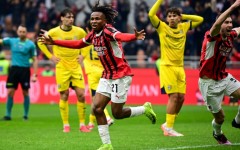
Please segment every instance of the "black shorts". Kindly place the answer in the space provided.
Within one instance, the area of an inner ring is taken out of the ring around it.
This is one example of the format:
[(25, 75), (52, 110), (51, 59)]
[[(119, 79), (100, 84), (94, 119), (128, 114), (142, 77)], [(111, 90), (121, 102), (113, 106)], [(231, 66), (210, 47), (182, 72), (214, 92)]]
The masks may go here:
[(26, 90), (30, 88), (30, 68), (28, 67), (22, 67), (12, 66), (9, 71), (8, 77), (7, 79), (6, 88), (13, 88), (17, 89), (18, 87), (18, 85), (20, 82), (22, 89)]

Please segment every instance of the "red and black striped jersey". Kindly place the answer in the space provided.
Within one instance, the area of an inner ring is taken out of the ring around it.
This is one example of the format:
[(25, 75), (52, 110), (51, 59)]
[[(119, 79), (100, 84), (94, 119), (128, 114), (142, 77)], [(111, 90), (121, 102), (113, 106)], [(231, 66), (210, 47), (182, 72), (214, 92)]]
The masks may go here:
[(94, 48), (97, 53), (104, 68), (103, 75), (102, 73), (102, 78), (110, 79), (114, 79), (121, 78), (125, 76), (132, 76), (133, 74), (131, 71), (130, 65), (128, 63), (125, 58), (124, 53), (122, 46), (122, 41), (124, 41), (117, 38), (116, 39), (116, 35), (120, 33), (119, 31), (115, 29), (112, 25), (108, 24), (107, 24), (101, 32), (97, 33), (93, 31), (90, 32), (83, 40), (84, 42), (89, 44), (90, 43), (94, 45)]
[(221, 35), (219, 34), (213, 37), (210, 36), (210, 31), (205, 32), (204, 40), (202, 46), (200, 64), (200, 71), (199, 76), (201, 77), (205, 76), (211, 79), (216, 80), (220, 80), (226, 77), (227, 77), (228, 73), (225, 71), (227, 58), (230, 54), (232, 50), (233, 46), (233, 40), (238, 36), (237, 31), (233, 30), (229, 33), (231, 34), (225, 38), (227, 39), (223, 39)]

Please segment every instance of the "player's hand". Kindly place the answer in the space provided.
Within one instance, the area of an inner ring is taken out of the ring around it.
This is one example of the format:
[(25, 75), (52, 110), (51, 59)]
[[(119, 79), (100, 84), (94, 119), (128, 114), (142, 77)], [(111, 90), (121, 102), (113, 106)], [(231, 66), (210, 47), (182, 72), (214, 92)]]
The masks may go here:
[(53, 55), (52, 56), (50, 59), (52, 61), (56, 64), (58, 64), (60, 62), (60, 58), (57, 57)]
[(38, 36), (38, 40), (44, 44), (49, 45), (53, 45), (54, 43), (54, 42), (51, 36), (47, 34), (49, 33), (45, 30), (41, 29), (41, 32), (39, 38)]
[(144, 40), (145, 38), (146, 33), (145, 32), (144, 30), (138, 31), (137, 32), (136, 28), (134, 28), (135, 35), (137, 40)]
[(33, 74), (31, 78), (32, 83), (33, 82), (36, 82), (37, 80), (37, 75), (35, 74)]
[(79, 55), (77, 59), (78, 63), (82, 65), (84, 57), (81, 55)]

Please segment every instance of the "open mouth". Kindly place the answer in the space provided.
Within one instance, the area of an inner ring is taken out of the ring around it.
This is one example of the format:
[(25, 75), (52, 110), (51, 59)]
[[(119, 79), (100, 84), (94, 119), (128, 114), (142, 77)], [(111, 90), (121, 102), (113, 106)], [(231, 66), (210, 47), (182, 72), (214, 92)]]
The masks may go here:
[(94, 24), (93, 26), (93, 24), (91, 25), (93, 29), (96, 29), (97, 27), (98, 26)]

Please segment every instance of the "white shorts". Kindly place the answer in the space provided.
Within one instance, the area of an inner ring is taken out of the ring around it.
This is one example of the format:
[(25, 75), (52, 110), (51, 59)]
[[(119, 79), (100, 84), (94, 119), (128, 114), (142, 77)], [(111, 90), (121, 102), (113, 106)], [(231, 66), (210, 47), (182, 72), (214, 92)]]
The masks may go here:
[(240, 82), (234, 78), (231, 74), (227, 74), (229, 75), (225, 78), (221, 80), (217, 81), (210, 79), (205, 79), (199, 78), (199, 83), (198, 81), (200, 91), (201, 91), (203, 98), (208, 108), (212, 113), (216, 113), (220, 111), (221, 110), (221, 106), (224, 95), (230, 96), (231, 94), (239, 88), (240, 88)]
[(115, 103), (125, 103), (127, 98), (128, 90), (131, 84), (132, 80), (132, 76), (125, 76), (125, 77), (118, 79), (106, 79), (102, 78), (100, 79), (98, 87), (96, 92), (99, 93), (100, 93), (112, 99), (110, 100)]

